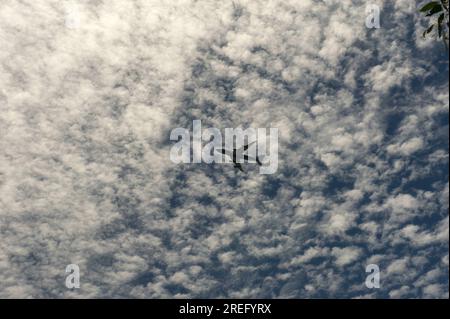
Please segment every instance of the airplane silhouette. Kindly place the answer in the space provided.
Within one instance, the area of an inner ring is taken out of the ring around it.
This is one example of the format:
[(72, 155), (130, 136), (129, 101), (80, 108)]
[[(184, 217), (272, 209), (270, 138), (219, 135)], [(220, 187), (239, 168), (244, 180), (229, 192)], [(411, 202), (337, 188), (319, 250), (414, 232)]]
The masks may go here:
[(263, 166), (258, 156), (256, 156), (256, 159), (252, 157), (247, 154), (243, 154), (249, 147), (251, 145), (256, 142), (252, 142), (252, 143), (245, 145), (242, 147), (238, 149), (234, 148), (232, 151), (224, 148), (217, 150), (223, 154), (228, 155), (232, 160), (235, 168), (238, 168), (240, 171), (245, 172), (242, 167), (241, 163), (240, 163), (236, 160), (244, 158), (244, 162), (250, 160), (248, 159), (255, 160), (258, 164), (259, 166)]

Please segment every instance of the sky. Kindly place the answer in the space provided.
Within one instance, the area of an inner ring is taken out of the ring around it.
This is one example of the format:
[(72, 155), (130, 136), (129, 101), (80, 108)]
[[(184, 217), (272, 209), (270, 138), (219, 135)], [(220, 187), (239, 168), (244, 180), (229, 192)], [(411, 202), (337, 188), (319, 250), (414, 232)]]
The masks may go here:
[[(109, 0), (1, 0), (0, 13), (0, 298), (449, 298), (449, 127), (448, 54), (443, 43), (421, 37), (428, 22), (416, 12), (423, 1), (291, 0), (223, 0)], [(177, 127), (192, 129), (192, 120), (201, 120), (203, 128), (278, 128), (278, 171), (264, 176), (250, 163), (243, 174), (227, 164), (173, 163), (169, 156), (174, 141), (169, 140), (171, 130)], [(80, 268), (80, 288), (66, 288), (66, 268), (71, 263)], [(366, 266), (375, 263), (380, 269), (380, 288), (366, 287)], [(367, 4), (380, 7), (380, 28), (366, 28)]]

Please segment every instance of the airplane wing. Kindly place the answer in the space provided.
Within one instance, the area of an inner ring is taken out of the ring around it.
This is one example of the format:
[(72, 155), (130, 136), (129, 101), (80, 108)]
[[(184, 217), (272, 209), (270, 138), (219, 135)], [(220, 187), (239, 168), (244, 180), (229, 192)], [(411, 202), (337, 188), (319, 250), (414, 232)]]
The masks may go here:
[(257, 162), (259, 166), (262, 166), (262, 162), (260, 160), (258, 156), (257, 155), (255, 159), (254, 157), (244, 154), (244, 156), (243, 154), (244, 160), (252, 160)]
[(246, 145), (245, 145), (238, 150), (240, 150), (244, 151), (248, 149), (251, 145), (255, 143), (257, 141), (254, 141), (250, 143)]
[(233, 158), (233, 152), (232, 150), (228, 150), (228, 149), (223, 148), (221, 149), (215, 149), (215, 151), (216, 151), (223, 154), (227, 155), (232, 158)]

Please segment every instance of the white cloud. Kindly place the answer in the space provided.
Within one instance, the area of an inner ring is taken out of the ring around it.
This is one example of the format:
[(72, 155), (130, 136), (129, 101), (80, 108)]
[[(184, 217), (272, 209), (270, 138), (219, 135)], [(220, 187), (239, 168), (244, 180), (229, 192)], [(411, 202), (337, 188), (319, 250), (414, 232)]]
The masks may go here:
[[(448, 295), (448, 170), (448, 125), (440, 119), (448, 116), (448, 84), (437, 68), (442, 55), (436, 47), (415, 37), (422, 28), (415, 9), (408, 1), (382, 2), (381, 30), (365, 29), (364, 3), (349, 1), (211, 1), (76, 1), (78, 18), (75, 25), (66, 26), (67, 5), (54, 0), (45, 2), (7, 2), (0, 4), (0, 194), (0, 297), (68, 298), (131, 297), (135, 298), (228, 297), (421, 297), (440, 298)], [(205, 126), (228, 127), (279, 127), (279, 171), (270, 177), (255, 174), (239, 175), (229, 165), (175, 164), (169, 161), (169, 130), (179, 126), (190, 128), (193, 119), (201, 119)], [(377, 292), (369, 293), (359, 281), (369, 260), (392, 277)], [(64, 268), (69, 263), (80, 264), (82, 289), (72, 292), (64, 288)]]
[(360, 248), (352, 247), (348, 247), (342, 248), (334, 247), (332, 250), (332, 255), (336, 257), (335, 263), (339, 266), (344, 266), (349, 264), (357, 260), (360, 256), (362, 252)]

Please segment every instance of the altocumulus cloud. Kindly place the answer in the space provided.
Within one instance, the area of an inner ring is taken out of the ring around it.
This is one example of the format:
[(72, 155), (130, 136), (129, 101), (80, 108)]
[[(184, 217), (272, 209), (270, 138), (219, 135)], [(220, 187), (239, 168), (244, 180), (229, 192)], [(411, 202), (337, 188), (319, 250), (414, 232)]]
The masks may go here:
[[(413, 1), (372, 1), (381, 7), (381, 29), (366, 29), (365, 1), (186, 1), (84, 1), (10, 1), (0, 3), (0, 298), (52, 297), (67, 298), (93, 297), (140, 298), (184, 297), (237, 297), (448, 298), (448, 56), (439, 44), (421, 39), (423, 24)], [(200, 119), (205, 127), (279, 127), (279, 168), (275, 175), (260, 175), (249, 166), (249, 175), (239, 175), (228, 165), (172, 164), (169, 159), (171, 128), (192, 126), (192, 119)], [(66, 264), (79, 264), (81, 289), (69, 290), (64, 286)], [(365, 288), (366, 264), (377, 263), (382, 271), (380, 289)]]

